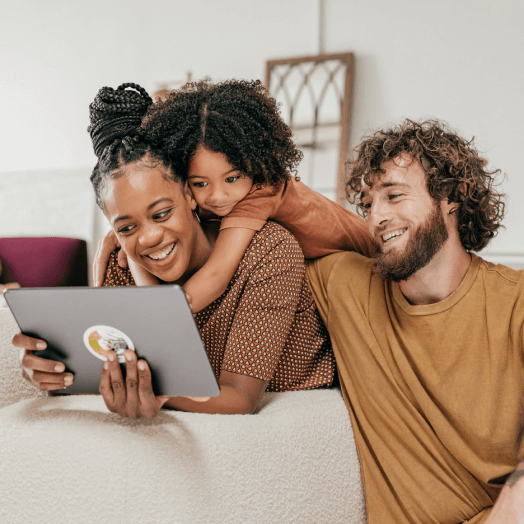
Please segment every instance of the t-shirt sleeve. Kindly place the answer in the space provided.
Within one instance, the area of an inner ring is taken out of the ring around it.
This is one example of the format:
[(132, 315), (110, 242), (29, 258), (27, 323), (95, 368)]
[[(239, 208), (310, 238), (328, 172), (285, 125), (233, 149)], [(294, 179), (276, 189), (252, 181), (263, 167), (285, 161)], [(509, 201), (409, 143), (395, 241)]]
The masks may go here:
[(136, 284), (129, 268), (123, 268), (119, 266), (117, 259), (119, 250), (116, 250), (111, 253), (108, 264), (104, 281), (102, 285), (107, 287), (128, 286), (136, 286)]
[(340, 256), (335, 254), (325, 257), (306, 261), (306, 268), (310, 289), (316, 302), (317, 308), (326, 326), (328, 325), (329, 307), (329, 302), (327, 288), (328, 281), (333, 267)]
[[(221, 369), (265, 380), (271, 380), (279, 362), (296, 313), (305, 272), (303, 256), (295, 239), (286, 232), (281, 234), (280, 240), (267, 253), (263, 255), (253, 271), (242, 293), (228, 338)], [(265, 249), (262, 245), (249, 246), (253, 253)]]
[(365, 308), (369, 298), (372, 260), (354, 252), (342, 252), (305, 262), (310, 288), (321, 316), (328, 329), (332, 295), (346, 294), (346, 303), (358, 301), (361, 307)]
[(222, 219), (220, 230), (228, 228), (240, 227), (258, 231), (265, 225), (266, 221), (274, 215), (280, 199), (281, 192), (281, 188), (270, 186), (263, 186), (259, 188), (254, 186), (245, 198), (236, 204), (232, 211)]

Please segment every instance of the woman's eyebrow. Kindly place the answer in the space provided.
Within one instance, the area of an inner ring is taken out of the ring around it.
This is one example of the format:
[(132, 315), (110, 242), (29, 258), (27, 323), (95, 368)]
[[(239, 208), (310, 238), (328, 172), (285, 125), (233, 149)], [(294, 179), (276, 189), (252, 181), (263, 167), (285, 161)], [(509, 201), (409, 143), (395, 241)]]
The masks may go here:
[(112, 221), (111, 225), (113, 226), (119, 221), (130, 219), (132, 217), (129, 215), (126, 215), (118, 217)]
[(151, 210), (153, 208), (158, 204), (162, 202), (169, 202), (173, 203), (174, 202), (171, 198), (167, 197), (162, 197), (164, 198), (160, 198), (152, 203), (147, 207), (147, 210)]

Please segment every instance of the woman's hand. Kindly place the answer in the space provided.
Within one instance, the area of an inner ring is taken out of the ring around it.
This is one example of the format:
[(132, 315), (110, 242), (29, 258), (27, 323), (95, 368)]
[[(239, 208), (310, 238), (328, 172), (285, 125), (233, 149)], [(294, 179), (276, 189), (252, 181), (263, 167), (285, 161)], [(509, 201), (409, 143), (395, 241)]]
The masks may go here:
[[(112, 228), (99, 242), (93, 265), (94, 279), (94, 283), (96, 287), (101, 287), (104, 281), (110, 255), (115, 249), (121, 247)], [(118, 264), (123, 268), (127, 267), (127, 257), (124, 251), (121, 249), (118, 254)]]
[(33, 355), (35, 351), (46, 349), (47, 345), (45, 341), (37, 339), (19, 333), (13, 337), (12, 344), (15, 346), (23, 349), (21, 361), (24, 377), (35, 386), (42, 391), (50, 391), (62, 389), (73, 384), (74, 376), (70, 373), (65, 373), (65, 365), (60, 362), (50, 360)]
[(109, 411), (133, 419), (145, 418), (150, 419), (155, 417), (169, 397), (165, 396), (155, 396), (152, 388), (151, 375), (148, 365), (144, 360), (137, 361), (136, 353), (131, 350), (125, 350), (124, 354), (126, 359), (126, 378), (124, 382), (117, 356), (114, 351), (108, 351), (108, 359), (104, 364), (102, 372), (99, 390)]

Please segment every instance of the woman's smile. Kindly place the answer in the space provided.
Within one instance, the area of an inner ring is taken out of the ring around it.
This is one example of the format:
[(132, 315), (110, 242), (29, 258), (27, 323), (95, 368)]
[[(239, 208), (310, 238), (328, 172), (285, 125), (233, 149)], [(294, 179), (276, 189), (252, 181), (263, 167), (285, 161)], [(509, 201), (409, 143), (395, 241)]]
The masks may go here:
[(162, 261), (166, 259), (174, 250), (176, 243), (174, 242), (170, 244), (169, 244), (165, 247), (159, 249), (153, 252), (143, 255), (155, 261)]

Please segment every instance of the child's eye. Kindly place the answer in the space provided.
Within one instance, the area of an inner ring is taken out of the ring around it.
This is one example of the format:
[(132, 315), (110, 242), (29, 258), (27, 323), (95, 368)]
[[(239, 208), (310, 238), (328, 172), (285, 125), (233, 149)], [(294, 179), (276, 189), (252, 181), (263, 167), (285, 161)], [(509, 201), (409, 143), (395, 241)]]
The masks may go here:
[(207, 182), (196, 182), (192, 184), (192, 187), (201, 188), (207, 186)]
[(240, 176), (232, 176), (227, 178), (224, 180), (228, 183), (230, 183), (234, 182), (240, 178)]

